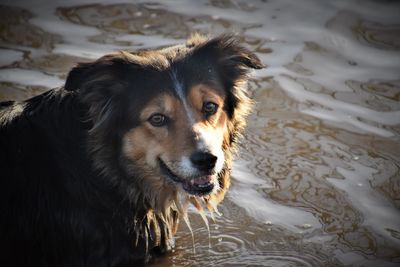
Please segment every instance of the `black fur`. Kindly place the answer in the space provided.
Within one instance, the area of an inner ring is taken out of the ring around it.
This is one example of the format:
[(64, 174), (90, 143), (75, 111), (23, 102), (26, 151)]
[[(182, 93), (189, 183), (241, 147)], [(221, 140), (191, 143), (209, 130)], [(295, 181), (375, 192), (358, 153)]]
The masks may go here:
[[(135, 180), (135, 175), (126, 171), (127, 160), (121, 154), (121, 139), (124, 133), (139, 124), (137, 115), (144, 104), (158, 91), (166, 89), (171, 81), (166, 69), (175, 68), (184, 78), (185, 86), (198, 82), (220, 83), (228, 94), (226, 106), (231, 119), (241, 99), (234, 87), (236, 81), (243, 78), (249, 68), (261, 68), (262, 64), (254, 55), (239, 45), (230, 37), (223, 36), (210, 41), (174, 47), (156, 51), (154, 55), (147, 51), (134, 54), (120, 53), (106, 56), (94, 62), (80, 64), (70, 72), (64, 88), (55, 89), (21, 103), (9, 102), (0, 104), (0, 173), (1, 177), (0, 196), (0, 265), (5, 266), (127, 266), (136, 262), (147, 262), (152, 255), (170, 250), (172, 233), (178, 222), (178, 214), (171, 209), (168, 218), (161, 219), (157, 214), (150, 220), (146, 215), (151, 209)], [(125, 190), (133, 187), (135, 202)], [(163, 64), (157, 55), (167, 59), (168, 64)]]

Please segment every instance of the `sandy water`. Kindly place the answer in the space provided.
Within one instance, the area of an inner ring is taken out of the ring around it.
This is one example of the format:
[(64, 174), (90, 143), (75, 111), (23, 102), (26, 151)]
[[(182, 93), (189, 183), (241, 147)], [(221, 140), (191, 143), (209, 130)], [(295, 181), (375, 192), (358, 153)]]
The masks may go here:
[(173, 252), (155, 261), (151, 266), (400, 266), (400, 3), (396, 1), (324, 1), (310, 0), (288, 1), (238, 1), (230, 0), (190, 1), (14, 1), (0, 2), (0, 100), (16, 99), (21, 100), (62, 84), (67, 72), (75, 62), (90, 60), (117, 49), (152, 47), (182, 42), (193, 31), (215, 35), (224, 32), (236, 32), (243, 43), (256, 52), (269, 67), (256, 73), (250, 84), (251, 97), (257, 102), (255, 110), (248, 120), (248, 127), (234, 166), (233, 185), (213, 223), (209, 217), (211, 238), (200, 216), (195, 213), (190, 215), (195, 240), (193, 249), (192, 237), (186, 226), (181, 225)]

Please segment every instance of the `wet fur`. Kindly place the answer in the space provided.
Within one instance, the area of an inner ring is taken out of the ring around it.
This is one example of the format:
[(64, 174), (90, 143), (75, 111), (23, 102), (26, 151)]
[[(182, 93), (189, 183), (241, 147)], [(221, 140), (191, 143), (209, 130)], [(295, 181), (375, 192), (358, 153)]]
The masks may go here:
[[(235, 144), (245, 124), (245, 117), (249, 110), (250, 101), (243, 88), (250, 68), (258, 69), (263, 67), (259, 59), (230, 36), (225, 36), (209, 39), (196, 35), (185, 44), (156, 50), (145, 50), (137, 52), (119, 52), (105, 56), (93, 62), (80, 64), (70, 71), (64, 87), (52, 90), (23, 102), (6, 102), (0, 104), (0, 162), (1, 180), (0, 195), (1, 199), (0, 258), (6, 266), (128, 266), (135, 262), (147, 262), (153, 255), (167, 251), (171, 248), (180, 216), (185, 216), (185, 207), (190, 200), (200, 210), (203, 203), (212, 211), (223, 198), (230, 185), (230, 172)], [(148, 173), (123, 152), (123, 137), (141, 123), (138, 114), (163, 89), (161, 85), (169, 85), (170, 76), (160, 74), (175, 69), (187, 87), (202, 83), (211, 84), (222, 89), (225, 95), (224, 111), (228, 117), (222, 148), (225, 156), (224, 168), (218, 175), (219, 190), (214, 194), (203, 197), (188, 196), (161, 178)]]

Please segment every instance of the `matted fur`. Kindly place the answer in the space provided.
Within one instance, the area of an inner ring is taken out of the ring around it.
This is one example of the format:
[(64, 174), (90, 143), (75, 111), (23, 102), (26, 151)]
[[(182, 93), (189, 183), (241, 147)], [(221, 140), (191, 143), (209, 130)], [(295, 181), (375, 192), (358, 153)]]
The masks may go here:
[[(21, 103), (15, 102), (2, 103), (0, 113), (0, 164), (2, 185), (0, 191), (1, 201), (0, 255), (2, 262), (16, 266), (127, 266), (135, 262), (147, 262), (152, 255), (169, 250), (173, 245), (173, 235), (176, 231), (180, 217), (186, 218), (186, 207), (191, 202), (201, 211), (205, 205), (211, 212), (222, 201), (229, 187), (233, 152), (238, 138), (244, 126), (251, 102), (247, 95), (245, 88), (249, 70), (263, 68), (262, 64), (254, 54), (239, 44), (235, 38), (226, 35), (211, 39), (196, 34), (184, 44), (153, 50), (144, 50), (136, 52), (119, 52), (107, 55), (93, 62), (80, 64), (70, 71), (64, 88), (55, 89)], [(227, 118), (223, 141), (221, 145), (225, 160), (222, 170), (217, 174), (218, 186), (211, 194), (199, 196), (189, 194), (148, 166), (137, 162), (127, 155), (136, 145), (127, 143), (128, 135), (143, 124), (140, 115), (144, 107), (156, 96), (163, 93), (173, 95), (171, 88), (178, 83), (184, 91), (201, 84), (219, 89), (224, 98), (223, 111)]]

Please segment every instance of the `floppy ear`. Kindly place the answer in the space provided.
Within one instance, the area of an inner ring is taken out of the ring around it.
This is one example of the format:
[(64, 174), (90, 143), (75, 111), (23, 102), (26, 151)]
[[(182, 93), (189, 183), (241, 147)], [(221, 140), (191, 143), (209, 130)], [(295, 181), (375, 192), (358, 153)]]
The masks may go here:
[(261, 69), (266, 67), (255, 54), (246, 48), (240, 45), (237, 39), (228, 35), (226, 35), (215, 39), (211, 42), (216, 42), (217, 46), (221, 51), (220, 60), (219, 62), (223, 65), (227, 65), (233, 67), (244, 68)]
[(128, 74), (132, 75), (132, 70), (135, 65), (127, 60), (123, 54), (112, 54), (103, 57), (93, 62), (87, 63), (81, 63), (72, 69), (68, 75), (66, 81), (64, 88), (68, 91), (73, 91), (77, 92), (79, 101), (87, 108), (87, 119), (93, 123), (91, 131), (95, 131), (100, 128), (104, 131), (108, 131), (110, 124), (118, 121), (118, 118), (113, 118), (116, 116), (121, 116), (122, 112), (124, 99), (121, 94), (125, 89), (126, 78)]
[[(203, 40), (202, 43), (198, 41), (194, 53), (204, 58), (205, 57), (213, 58), (216, 62), (217, 67), (223, 77), (232, 81), (243, 78), (250, 72), (250, 69), (260, 69), (266, 67), (255, 54), (246, 48), (239, 44), (238, 40), (233, 35), (221, 35), (221, 36), (208, 40)], [(190, 39), (187, 43), (191, 43)]]
[(92, 63), (80, 63), (72, 69), (68, 74), (64, 87), (65, 90), (70, 91), (74, 91), (78, 89), (79, 89), (80, 85), (83, 81), (85, 76), (85, 74), (90, 67), (90, 66), (95, 65)]
[(92, 81), (101, 79), (102, 78), (110, 78), (112, 75), (117, 74), (126, 66), (127, 66), (129, 62), (131, 66), (136, 65), (128, 59), (128, 53), (120, 52), (106, 55), (92, 62), (84, 63), (78, 63), (69, 73), (65, 82), (64, 89), (68, 91), (85, 90), (85, 86)]

